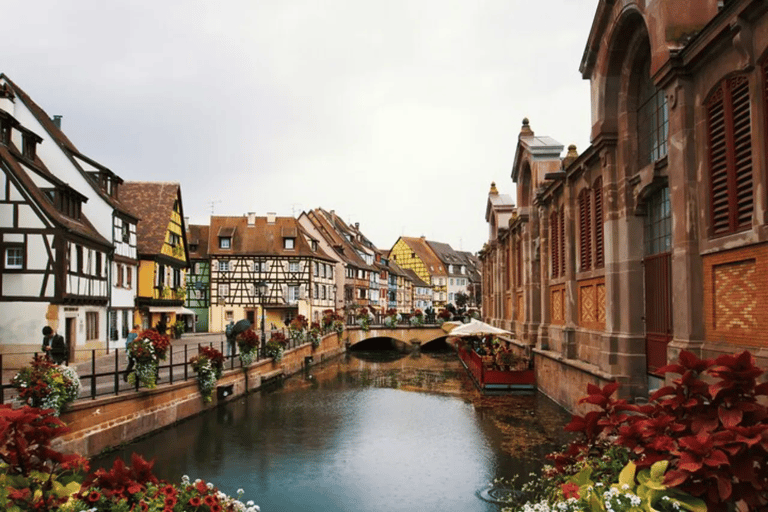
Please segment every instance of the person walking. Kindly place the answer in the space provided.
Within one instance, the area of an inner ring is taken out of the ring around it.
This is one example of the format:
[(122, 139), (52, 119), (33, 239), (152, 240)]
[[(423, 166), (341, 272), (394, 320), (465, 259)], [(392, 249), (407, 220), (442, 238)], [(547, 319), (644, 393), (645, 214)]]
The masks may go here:
[(48, 359), (57, 364), (63, 364), (67, 359), (68, 347), (63, 337), (55, 332), (50, 326), (44, 326), (42, 330), (43, 337), (42, 349)]
[(133, 371), (133, 368), (136, 362), (130, 354), (129, 349), (129, 344), (137, 338), (140, 331), (140, 324), (135, 324), (133, 328), (129, 333), (126, 339), (126, 356), (128, 360), (128, 365), (124, 374), (123, 380), (127, 382), (129, 374)]

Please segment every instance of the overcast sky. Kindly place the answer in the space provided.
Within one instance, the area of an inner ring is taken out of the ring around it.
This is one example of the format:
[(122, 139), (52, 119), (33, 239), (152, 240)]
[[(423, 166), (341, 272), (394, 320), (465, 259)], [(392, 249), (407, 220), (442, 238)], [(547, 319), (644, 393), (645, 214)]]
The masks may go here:
[(208, 223), (209, 215), (241, 215), (249, 211), (290, 215), (316, 207), (334, 210), (348, 222), (359, 222), (361, 230), (380, 249), (390, 249), (400, 235), (421, 236), (475, 253), (488, 236), (484, 213), (491, 180), (502, 193), (514, 193), (510, 173), (522, 119), (527, 116), (535, 133), (584, 149), (589, 141), (590, 120), (589, 85), (577, 72), (598, 0), (399, 0), (103, 1), (7, 0), (3, 3), (2, 70), (50, 115), (63, 115), (62, 129), (82, 152), (127, 180), (180, 181), (185, 214), (192, 223)]

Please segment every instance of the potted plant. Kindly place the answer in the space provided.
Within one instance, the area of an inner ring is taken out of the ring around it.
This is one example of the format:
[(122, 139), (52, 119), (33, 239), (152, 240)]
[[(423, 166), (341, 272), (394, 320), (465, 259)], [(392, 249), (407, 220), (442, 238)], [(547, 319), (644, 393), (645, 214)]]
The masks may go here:
[(304, 338), (304, 332), (308, 325), (308, 321), (304, 315), (299, 315), (291, 321), (289, 325), (289, 333), (291, 340), (293, 340), (295, 344), (300, 344)]
[(257, 352), (260, 342), (259, 336), (251, 328), (237, 335), (236, 341), (238, 345), (240, 362), (244, 370), (257, 359)]
[(180, 339), (182, 335), (185, 331), (185, 322), (182, 320), (177, 320), (171, 327), (174, 338), (175, 339)]
[(331, 309), (323, 310), (322, 326), (323, 332), (327, 332), (334, 331), (340, 335), (344, 328), (344, 324), (342, 315)]
[(395, 327), (395, 326), (400, 320), (400, 316), (395, 308), (391, 308), (386, 311), (386, 315), (383, 321), (385, 326), (391, 328)]
[(420, 326), (424, 324), (424, 314), (422, 310), (417, 309), (412, 312), (410, 319), (411, 326)]
[(308, 331), (307, 336), (308, 340), (312, 343), (312, 347), (315, 348), (319, 347), (320, 343), (321, 335), (322, 333), (320, 325), (318, 322), (312, 322)]
[(64, 407), (76, 399), (79, 395), (81, 387), (79, 378), (75, 370), (70, 367), (58, 365), (48, 360), (43, 356), (38, 355), (32, 360), (31, 365), (23, 368), (12, 378), (11, 384), (19, 393), (15, 402), (42, 409), (52, 409), (54, 415), (58, 416)]
[(275, 363), (280, 362), (287, 342), (285, 335), (279, 331), (272, 334), (272, 336), (265, 346), (265, 353), (267, 357), (272, 357)]
[(357, 311), (356, 316), (357, 322), (360, 326), (363, 331), (369, 331), (370, 327), (370, 323), (372, 319), (372, 316), (369, 311), (367, 307), (362, 307)]
[(198, 355), (191, 358), (190, 363), (193, 369), (197, 374), (199, 388), (205, 402), (211, 402), (213, 391), (215, 388), (217, 380), (221, 377), (224, 361), (224, 357), (222, 353), (213, 347), (205, 346), (200, 348)]
[(165, 360), (167, 350), (170, 345), (170, 341), (167, 335), (163, 335), (152, 329), (148, 329), (141, 332), (136, 339), (127, 344), (127, 350), (129, 355), (135, 362), (133, 371), (128, 377), (130, 383), (133, 384), (139, 383), (151, 389), (156, 387), (159, 364), (159, 360)]

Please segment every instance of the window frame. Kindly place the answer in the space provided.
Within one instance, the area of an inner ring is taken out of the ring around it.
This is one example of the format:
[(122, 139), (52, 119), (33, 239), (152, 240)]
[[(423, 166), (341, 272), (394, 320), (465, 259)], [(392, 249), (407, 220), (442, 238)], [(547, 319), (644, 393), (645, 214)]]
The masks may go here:
[[(6, 243), (4, 252), (3, 267), (6, 270), (26, 270), (27, 266), (26, 247), (24, 243)], [(21, 262), (19, 263), (9, 264), (10, 251), (20, 251), (19, 258), (20, 256)]]

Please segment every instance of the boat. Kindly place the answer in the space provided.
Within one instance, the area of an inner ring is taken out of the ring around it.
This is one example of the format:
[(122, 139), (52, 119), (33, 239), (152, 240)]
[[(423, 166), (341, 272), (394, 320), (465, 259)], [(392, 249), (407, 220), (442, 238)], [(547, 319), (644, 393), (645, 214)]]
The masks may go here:
[(496, 391), (515, 391), (532, 392), (536, 390), (536, 382), (534, 370), (530, 368), (522, 370), (501, 370), (493, 369), (485, 364), (479, 354), (460, 343), (457, 348), (459, 358), (478, 389), (483, 392)]

